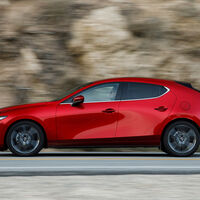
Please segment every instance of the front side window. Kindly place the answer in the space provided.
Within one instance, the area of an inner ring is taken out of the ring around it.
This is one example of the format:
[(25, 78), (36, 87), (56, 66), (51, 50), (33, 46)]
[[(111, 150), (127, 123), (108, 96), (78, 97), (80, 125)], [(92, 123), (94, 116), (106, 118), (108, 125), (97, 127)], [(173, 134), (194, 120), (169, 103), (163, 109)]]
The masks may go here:
[(90, 88), (86, 89), (83, 91), (71, 97), (64, 102), (67, 103), (72, 103), (72, 101), (73, 97), (81, 95), (84, 96), (84, 102), (100, 102), (111, 101), (116, 100), (116, 98), (119, 86), (119, 83), (104, 83), (106, 84), (97, 85)]
[(125, 100), (143, 99), (149, 98), (153, 98), (158, 97), (162, 95), (167, 92), (167, 89), (163, 86), (152, 84), (143, 83), (129, 82), (128, 84), (127, 82), (126, 88), (123, 95), (122, 99)]

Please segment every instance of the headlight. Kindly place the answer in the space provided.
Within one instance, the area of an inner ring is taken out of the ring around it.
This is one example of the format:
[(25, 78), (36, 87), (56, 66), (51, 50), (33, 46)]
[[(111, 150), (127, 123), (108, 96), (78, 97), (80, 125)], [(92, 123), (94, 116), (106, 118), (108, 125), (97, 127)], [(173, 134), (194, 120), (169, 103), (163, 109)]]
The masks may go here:
[(0, 121), (8, 117), (6, 116), (0, 116)]

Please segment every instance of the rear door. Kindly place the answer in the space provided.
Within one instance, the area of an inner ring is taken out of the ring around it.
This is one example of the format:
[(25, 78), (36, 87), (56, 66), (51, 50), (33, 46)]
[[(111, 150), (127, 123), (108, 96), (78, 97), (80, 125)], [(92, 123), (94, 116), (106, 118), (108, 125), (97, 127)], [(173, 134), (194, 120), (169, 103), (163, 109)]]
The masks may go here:
[(124, 84), (123, 91), (122, 99), (119, 105), (119, 115), (123, 116), (118, 122), (117, 132), (116, 133), (116, 137), (128, 137), (145, 136), (149, 136), (153, 135), (157, 133), (157, 129), (162, 122), (162, 121), (166, 119), (170, 113), (175, 103), (176, 97), (169, 89), (163, 86), (151, 84), (143, 83), (129, 82)]

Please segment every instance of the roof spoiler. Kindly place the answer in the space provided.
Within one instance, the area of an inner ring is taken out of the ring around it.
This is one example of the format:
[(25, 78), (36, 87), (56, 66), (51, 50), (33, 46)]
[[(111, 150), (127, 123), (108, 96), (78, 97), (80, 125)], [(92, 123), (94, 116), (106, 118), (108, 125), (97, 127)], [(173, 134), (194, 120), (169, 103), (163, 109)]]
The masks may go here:
[(176, 81), (176, 83), (180, 84), (186, 87), (194, 90), (200, 92), (200, 90), (197, 89), (193, 87), (191, 83), (179, 81)]

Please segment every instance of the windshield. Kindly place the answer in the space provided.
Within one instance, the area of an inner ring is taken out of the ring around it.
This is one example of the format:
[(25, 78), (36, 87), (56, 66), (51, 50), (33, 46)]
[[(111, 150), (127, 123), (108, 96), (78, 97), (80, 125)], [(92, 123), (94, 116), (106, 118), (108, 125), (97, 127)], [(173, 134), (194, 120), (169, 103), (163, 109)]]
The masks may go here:
[(89, 83), (82, 84), (72, 88), (65, 92), (64, 96), (58, 98), (53, 100), (53, 101), (57, 101), (60, 100), (69, 95), (82, 88), (86, 86), (91, 84), (93, 82), (87, 82)]

